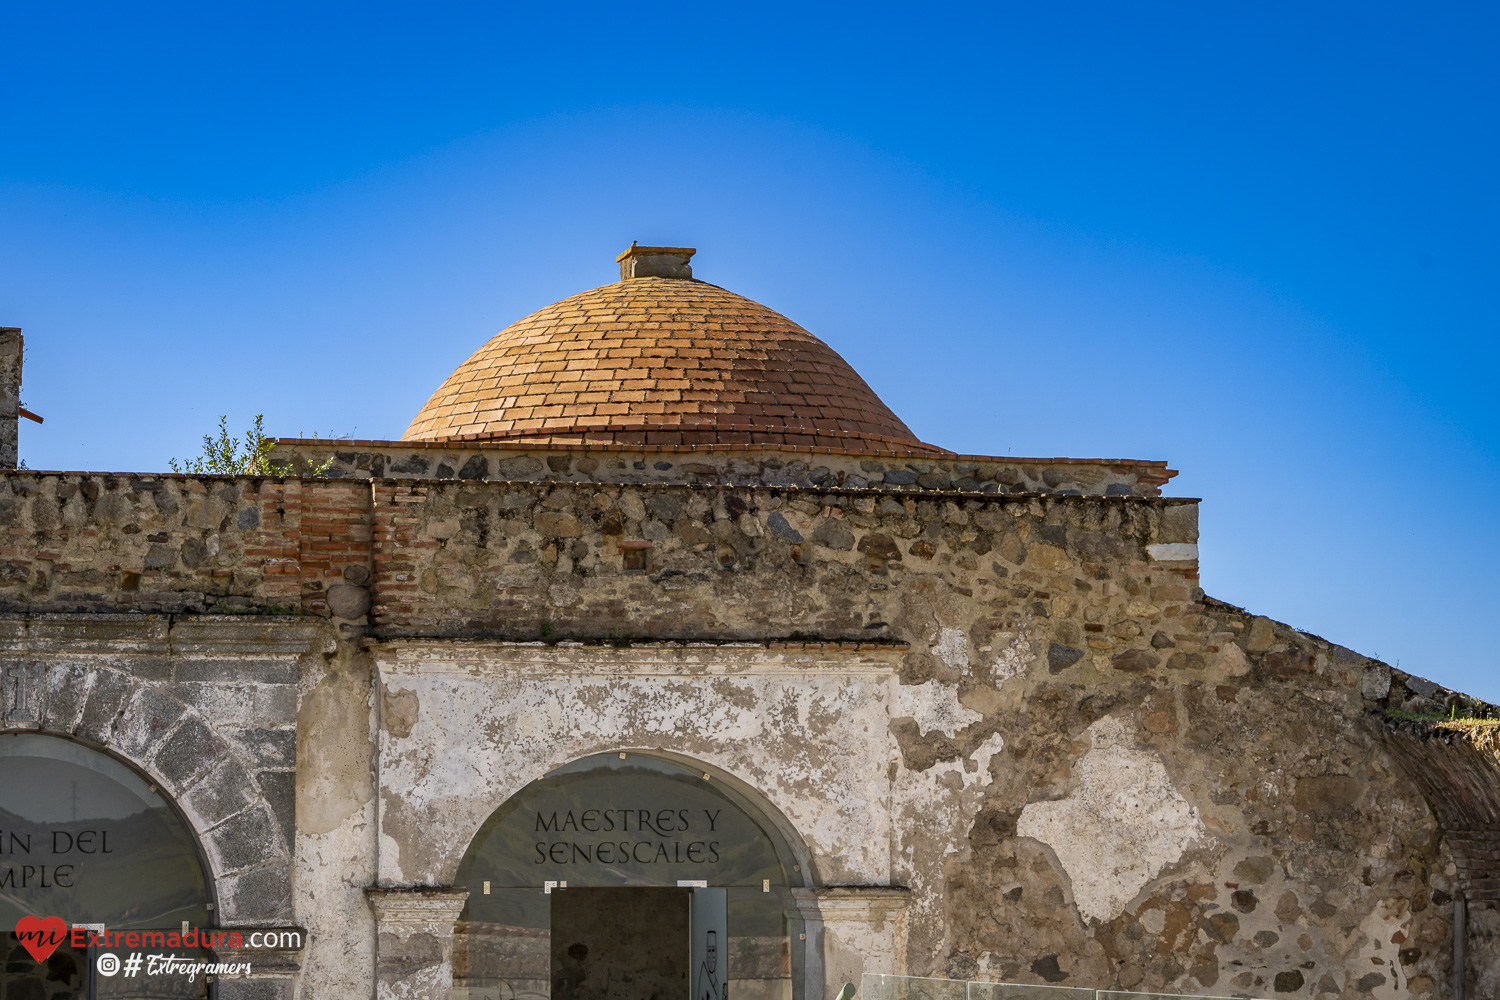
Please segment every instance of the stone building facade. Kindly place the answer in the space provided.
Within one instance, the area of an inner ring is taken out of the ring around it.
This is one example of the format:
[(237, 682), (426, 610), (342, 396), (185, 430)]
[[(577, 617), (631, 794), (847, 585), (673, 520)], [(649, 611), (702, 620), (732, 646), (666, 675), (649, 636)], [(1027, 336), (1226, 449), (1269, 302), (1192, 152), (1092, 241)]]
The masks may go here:
[[(636, 247), (621, 257), (622, 281), (563, 301), (502, 331), (441, 386), (401, 442), (281, 441), (277, 458), (304, 470), (332, 461), (324, 478), (10, 472), (0, 480), (0, 628), (4, 630), (0, 874), (32, 862), (6, 835), (45, 828), (75, 849), (85, 829), (25, 803), (27, 768), (100, 766), (182, 830), (183, 893), (158, 911), (241, 932), (251, 972), (212, 984), (224, 998), (595, 997), (704, 994), (818, 1000), (866, 972), (1229, 996), (1379, 998), (1455, 996), (1455, 921), (1462, 915), (1468, 997), (1500, 996), (1500, 762), (1492, 746), (1422, 719), (1494, 710), (1370, 658), (1204, 595), (1198, 585), (1197, 500), (1162, 496), (1164, 462), (962, 457), (918, 441), (831, 349), (780, 315), (691, 277), (691, 250)], [(107, 905), (88, 888), (94, 856), (72, 850), (69, 895), (56, 909)], [(79, 988), (85, 965), (32, 976), (41, 998)], [(11, 905), (45, 908), (53, 898), (28, 888)], [(13, 950), (6, 974), (19, 984), (33, 968)], [(276, 946), (250, 947), (251, 931), (277, 930)]]

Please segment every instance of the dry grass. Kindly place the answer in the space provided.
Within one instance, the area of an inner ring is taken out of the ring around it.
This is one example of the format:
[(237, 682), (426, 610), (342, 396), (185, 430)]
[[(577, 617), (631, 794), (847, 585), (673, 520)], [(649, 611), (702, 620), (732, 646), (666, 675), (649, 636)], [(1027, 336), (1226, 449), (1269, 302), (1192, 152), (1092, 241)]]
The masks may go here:
[(1500, 756), (1500, 719), (1467, 717), (1446, 719), (1434, 723), (1435, 728), (1444, 729), (1461, 733), (1479, 749), (1491, 751)]

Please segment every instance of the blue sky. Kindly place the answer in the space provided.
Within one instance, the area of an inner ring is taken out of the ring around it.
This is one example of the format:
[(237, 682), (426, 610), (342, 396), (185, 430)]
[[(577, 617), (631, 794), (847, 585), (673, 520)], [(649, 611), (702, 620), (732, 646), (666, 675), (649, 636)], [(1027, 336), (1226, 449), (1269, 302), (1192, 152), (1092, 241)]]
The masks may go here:
[(632, 240), (697, 246), (696, 274), (786, 312), (841, 351), (922, 438), (965, 453), (1165, 458), (1183, 472), (1168, 492), (1203, 497), (1203, 582), (1207, 592), (1499, 702), (1500, 670), (1487, 622), (1495, 621), (1500, 431), (1497, 415), (1497, 19), (1492, 5), (761, 5), (316, 6), (8, 4), (0, 114), (0, 324), (23, 326), (29, 343), (24, 400), (48, 422), (22, 426), (23, 456), (32, 468), (157, 470), (191, 453), (222, 412), (238, 426), (262, 411), (272, 432), (396, 437), (441, 379), (499, 327), (551, 301), (614, 278), (613, 256)]

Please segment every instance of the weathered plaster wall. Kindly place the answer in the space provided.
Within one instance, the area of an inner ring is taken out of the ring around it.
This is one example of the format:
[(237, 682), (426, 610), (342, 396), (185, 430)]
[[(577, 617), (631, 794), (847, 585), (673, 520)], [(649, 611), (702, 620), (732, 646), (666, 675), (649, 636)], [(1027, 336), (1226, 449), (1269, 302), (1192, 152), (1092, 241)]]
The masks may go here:
[(369, 656), (350, 643), (341, 643), (333, 656), (311, 664), (299, 681), (301, 699), (297, 715), (296, 862), (296, 910), (315, 943), (305, 951), (297, 995), (306, 999), (334, 996), (365, 997), (374, 996), (375, 924), (364, 891), (376, 882), (375, 751), (375, 679)]
[(807, 847), (821, 884), (885, 884), (890, 881), (890, 767), (893, 751), (886, 707), (895, 689), (893, 651), (804, 652), (745, 647), (615, 648), (406, 641), (377, 646), (383, 701), (380, 764), (380, 877), (383, 885), (448, 884), (475, 832), (512, 794), (557, 766), (593, 753), (631, 749), (664, 751), (712, 766), (763, 795)]

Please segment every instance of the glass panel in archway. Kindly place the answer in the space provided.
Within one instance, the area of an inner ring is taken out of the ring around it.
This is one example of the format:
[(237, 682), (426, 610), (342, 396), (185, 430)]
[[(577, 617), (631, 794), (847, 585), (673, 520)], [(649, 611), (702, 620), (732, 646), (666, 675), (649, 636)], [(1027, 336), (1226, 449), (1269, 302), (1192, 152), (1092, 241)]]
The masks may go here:
[[(703, 977), (690, 975), (690, 942), (674, 928), (689, 910), (679, 887), (705, 886), (714, 890), (715, 907), (698, 906), (700, 924), (722, 904), (728, 915), (713, 917), (714, 956), (724, 964), (715, 970), (736, 1000), (793, 1000), (793, 941), (802, 932), (788, 888), (804, 883), (795, 858), (781, 833), (744, 795), (688, 766), (648, 755), (610, 753), (575, 761), (526, 786), (493, 814), (472, 841), (455, 881), (471, 892), (456, 931), (454, 996), (459, 1000), (619, 1000), (630, 993), (630, 980), (650, 965), (653, 976), (681, 974), (683, 1000)], [(622, 950), (665, 936), (667, 955), (626, 958)], [(586, 906), (564, 905), (558, 896), (571, 890), (589, 890)], [(654, 935), (640, 922), (661, 923), (662, 935)], [(618, 928), (612, 951), (609, 927)], [(719, 946), (720, 923), (728, 939)]]
[[(201, 949), (181, 946), (183, 923), (196, 930), (209, 926), (208, 891), (196, 846), (177, 813), (152, 785), (114, 757), (64, 739), (35, 733), (0, 734), (0, 926), (4, 963), (0, 968), (0, 997), (73, 998), (170, 998), (207, 996), (203, 977), (146, 975), (146, 957), (154, 954), (209, 959)], [(135, 946), (89, 947), (85, 931), (75, 934), (73, 928), (86, 925), (115, 932), (159, 932), (163, 937), (142, 937)], [(96, 974), (94, 963), (105, 950), (119, 957), (123, 970), (111, 977)], [(129, 976), (123, 968), (133, 953), (142, 955), (142, 969)]]

